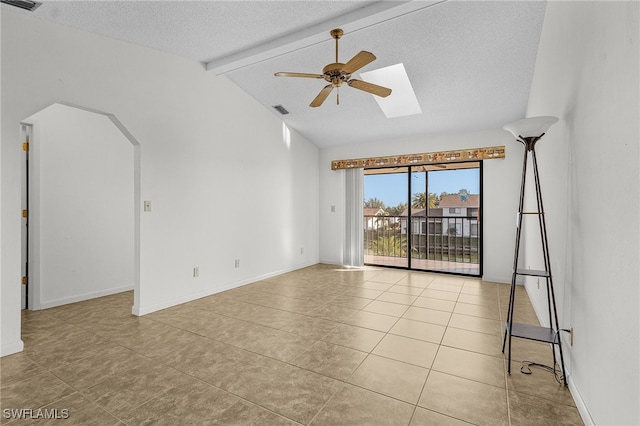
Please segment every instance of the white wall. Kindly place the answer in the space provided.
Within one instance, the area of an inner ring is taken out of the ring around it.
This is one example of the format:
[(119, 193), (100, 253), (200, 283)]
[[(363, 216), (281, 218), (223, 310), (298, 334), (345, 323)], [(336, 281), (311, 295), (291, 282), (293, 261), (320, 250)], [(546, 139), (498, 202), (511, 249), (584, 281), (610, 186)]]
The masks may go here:
[[(290, 140), (285, 140), (281, 121), (227, 79), (207, 73), (202, 65), (167, 54), (41, 21), (30, 17), (3, 11), (1, 18), (2, 53), (1, 232), (2, 355), (21, 350), (20, 329), (20, 121), (57, 101), (113, 114), (140, 143), (141, 200), (151, 200), (153, 211), (140, 214), (140, 282), (134, 303), (134, 313), (143, 314), (271, 275), (318, 262), (318, 149), (294, 131), (290, 133)], [(192, 278), (192, 269), (200, 267), (200, 278)], [(234, 269), (234, 259), (240, 259), (240, 268)]]
[[(639, 268), (639, 148), (639, 40), (640, 4), (636, 2), (548, 2), (527, 115), (557, 115), (560, 120), (539, 143), (539, 163), (548, 229), (552, 269), (557, 294), (561, 327), (574, 327), (574, 346), (564, 345), (568, 365), (570, 387), (586, 422), (601, 425), (640, 425), (640, 387)], [(549, 322), (542, 313), (546, 308), (546, 293), (528, 281), (527, 289), (542, 322)], [(533, 250), (527, 250), (528, 256), (535, 261)]]
[[(506, 146), (506, 159), (485, 160), (483, 166), (483, 259), (484, 263), (483, 276), (485, 280), (499, 282), (510, 282), (515, 236), (515, 217), (518, 205), (521, 167), (523, 147), (503, 129), (473, 133), (427, 137), (409, 140), (391, 140), (323, 149), (320, 153), (320, 227), (322, 231), (320, 237), (320, 258), (322, 262), (338, 264), (342, 263), (345, 198), (344, 171), (331, 171), (331, 160), (463, 149), (477, 147)], [(336, 206), (335, 213), (331, 212), (331, 205)]]
[(56, 103), (24, 121), (33, 125), (33, 137), (30, 144), (30, 205), (29, 231), (30, 235), (30, 309), (41, 309), (133, 289), (134, 281), (134, 152), (132, 144), (106, 116)]

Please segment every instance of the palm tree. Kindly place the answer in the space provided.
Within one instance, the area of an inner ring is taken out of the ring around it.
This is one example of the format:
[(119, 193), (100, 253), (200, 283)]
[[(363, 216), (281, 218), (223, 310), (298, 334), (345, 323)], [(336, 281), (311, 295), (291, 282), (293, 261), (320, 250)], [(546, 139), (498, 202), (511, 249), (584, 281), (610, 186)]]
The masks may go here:
[(387, 212), (388, 212), (390, 216), (399, 216), (404, 212), (407, 207), (407, 203), (401, 203), (396, 206), (387, 208)]
[(368, 200), (364, 201), (364, 207), (367, 208), (380, 208), (385, 209), (385, 205), (384, 202), (376, 198), (371, 198)]
[(434, 209), (438, 207), (440, 200), (440, 198), (434, 193), (429, 193), (429, 207), (430, 209)]
[(412, 203), (412, 208), (425, 208), (427, 204), (426, 192), (420, 192), (418, 193), (413, 194)]
[[(427, 196), (425, 192), (421, 192), (413, 194), (412, 204), (412, 208), (426, 208), (427, 204)], [(434, 193), (428, 193), (428, 205), (430, 209), (436, 208), (439, 204), (440, 198)]]
[(406, 237), (395, 235), (385, 235), (379, 237), (373, 241), (372, 247), (376, 255), (398, 257), (407, 257), (406, 242)]

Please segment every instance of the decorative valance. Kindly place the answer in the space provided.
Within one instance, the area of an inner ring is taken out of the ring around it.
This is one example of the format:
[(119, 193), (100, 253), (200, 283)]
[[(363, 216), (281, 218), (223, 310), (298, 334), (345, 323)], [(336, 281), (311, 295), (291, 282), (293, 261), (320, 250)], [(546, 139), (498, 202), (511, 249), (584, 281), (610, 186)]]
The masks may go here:
[(359, 168), (374, 168), (430, 164), (459, 162), (490, 159), (505, 158), (505, 146), (477, 148), (458, 150), (413, 154), (401, 155), (382, 157), (375, 157), (355, 159), (335, 160), (331, 162), (331, 166), (332, 170)]

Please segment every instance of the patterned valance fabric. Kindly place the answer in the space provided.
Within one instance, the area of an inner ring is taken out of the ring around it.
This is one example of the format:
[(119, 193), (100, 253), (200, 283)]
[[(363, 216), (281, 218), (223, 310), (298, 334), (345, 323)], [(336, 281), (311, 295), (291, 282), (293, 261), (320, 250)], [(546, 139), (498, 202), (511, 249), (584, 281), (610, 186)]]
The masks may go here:
[(477, 148), (437, 152), (401, 155), (381, 157), (374, 157), (357, 159), (335, 160), (331, 162), (331, 166), (332, 170), (350, 169), (359, 168), (374, 168), (432, 164), (439, 163), (458, 162), (490, 159), (505, 158), (505, 146)]

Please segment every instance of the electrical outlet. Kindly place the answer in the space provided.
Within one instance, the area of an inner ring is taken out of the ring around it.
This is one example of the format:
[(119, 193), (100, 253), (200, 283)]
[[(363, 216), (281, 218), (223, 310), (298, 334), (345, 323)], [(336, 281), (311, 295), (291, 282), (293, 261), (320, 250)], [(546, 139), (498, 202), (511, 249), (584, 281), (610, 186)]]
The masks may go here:
[(570, 345), (573, 346), (574, 342), (574, 331), (572, 326), (570, 329)]
[(235, 268), (239, 268), (240, 266), (240, 261), (241, 260), (237, 259), (235, 261)]
[(540, 279), (537, 279), (537, 288), (540, 289)]
[(301, 246), (300, 251), (301, 256), (303, 254), (304, 254), (303, 248)]
[(199, 267), (194, 267), (193, 270), (193, 277), (199, 277)]

